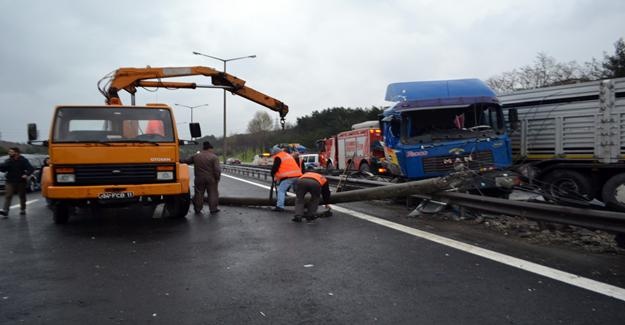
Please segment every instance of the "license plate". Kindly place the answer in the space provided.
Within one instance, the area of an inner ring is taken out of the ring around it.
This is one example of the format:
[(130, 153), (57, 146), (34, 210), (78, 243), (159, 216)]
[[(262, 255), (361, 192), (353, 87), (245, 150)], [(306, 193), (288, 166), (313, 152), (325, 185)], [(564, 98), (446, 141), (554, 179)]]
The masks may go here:
[(131, 192), (103, 192), (98, 195), (98, 198), (102, 200), (109, 200), (126, 199), (133, 198), (135, 193)]

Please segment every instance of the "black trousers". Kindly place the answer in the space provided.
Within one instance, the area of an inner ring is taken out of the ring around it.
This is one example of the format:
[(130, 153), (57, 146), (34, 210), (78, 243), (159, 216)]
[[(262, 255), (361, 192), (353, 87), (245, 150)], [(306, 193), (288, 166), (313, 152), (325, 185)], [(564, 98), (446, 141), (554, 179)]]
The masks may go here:
[[(317, 213), (321, 192), (321, 185), (316, 180), (308, 178), (301, 178), (296, 181), (295, 186), (296, 201), (295, 204), (295, 215), (309, 217), (315, 216)], [(305, 197), (309, 192), (311, 196), (310, 200), (306, 201)]]
[(5, 193), (4, 211), (8, 212), (10, 208), (13, 195), (18, 194), (20, 202), (20, 207), (23, 212), (26, 208), (26, 183), (24, 182), (12, 183), (14, 182), (6, 182)]

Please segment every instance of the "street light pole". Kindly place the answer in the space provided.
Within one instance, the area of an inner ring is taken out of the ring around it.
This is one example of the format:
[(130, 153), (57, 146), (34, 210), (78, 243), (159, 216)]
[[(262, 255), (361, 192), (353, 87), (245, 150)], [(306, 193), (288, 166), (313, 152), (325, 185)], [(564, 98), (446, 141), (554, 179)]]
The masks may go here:
[[(204, 104), (193, 106), (189, 106), (181, 104), (177, 104), (176, 102), (175, 106), (184, 107), (190, 109), (191, 113), (191, 122), (189, 123), (194, 123), (193, 115), (193, 111), (195, 108), (204, 107), (204, 106), (208, 107), (210, 105), (208, 104)], [(194, 139), (193, 137), (192, 139)]]
[[(226, 135), (227, 135), (226, 130), (226, 109), (227, 105), (226, 96), (226, 91), (224, 88), (223, 93), (223, 160), (225, 164), (227, 158), (226, 155), (227, 148)], [(223, 72), (226, 73), (227, 71), (227, 62), (237, 60), (249, 58), (256, 58), (256, 55), (253, 55), (224, 59), (194, 51), (193, 54), (196, 55), (203, 56), (217, 60), (222, 61), (223, 63)]]
[(194, 121), (193, 116), (193, 111), (196, 107), (197, 108), (205, 106), (209, 106), (209, 104), (203, 104), (194, 106), (190, 106), (179, 104), (176, 103), (175, 106), (186, 107), (184, 108), (189, 108), (191, 112), (191, 123), (195, 122)]

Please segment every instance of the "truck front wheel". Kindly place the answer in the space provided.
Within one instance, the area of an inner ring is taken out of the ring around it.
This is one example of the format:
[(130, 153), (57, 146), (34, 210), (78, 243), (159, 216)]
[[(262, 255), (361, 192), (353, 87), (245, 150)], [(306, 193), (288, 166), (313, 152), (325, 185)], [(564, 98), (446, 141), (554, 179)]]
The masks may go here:
[(621, 173), (614, 176), (609, 179), (604, 185), (602, 189), (602, 198), (605, 204), (609, 207), (613, 209), (618, 211), (625, 212), (625, 173)]
[(169, 216), (173, 218), (184, 218), (187, 214), (189, 210), (191, 201), (189, 193), (179, 195), (166, 197), (165, 206)]
[(65, 224), (68, 222), (69, 216), (70, 207), (66, 204), (62, 203), (57, 203), (52, 207), (53, 213), (53, 217), (54, 223), (59, 224)]
[(544, 183), (542, 187), (545, 199), (556, 202), (566, 202), (577, 201), (581, 203), (592, 200), (592, 184), (590, 179), (581, 173), (573, 170), (555, 170), (547, 175), (543, 180)]

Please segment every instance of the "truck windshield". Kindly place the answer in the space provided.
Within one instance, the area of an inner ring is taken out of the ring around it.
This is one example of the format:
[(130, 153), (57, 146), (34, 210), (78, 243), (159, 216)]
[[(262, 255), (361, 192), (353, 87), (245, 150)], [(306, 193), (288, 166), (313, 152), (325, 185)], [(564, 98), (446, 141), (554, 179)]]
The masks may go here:
[(54, 124), (53, 137), (53, 142), (96, 142), (100, 143), (123, 142), (133, 142), (137, 143), (148, 142), (174, 142), (174, 135), (170, 111), (166, 109), (154, 108), (126, 108), (104, 107), (65, 107), (58, 109)]
[(402, 114), (402, 137), (405, 142), (425, 142), (467, 138), (486, 137), (502, 133), (504, 128), (502, 111), (500, 107), (496, 105), (472, 105), (468, 107), (458, 108), (443, 108), (427, 110), (419, 110), (406, 112)]

